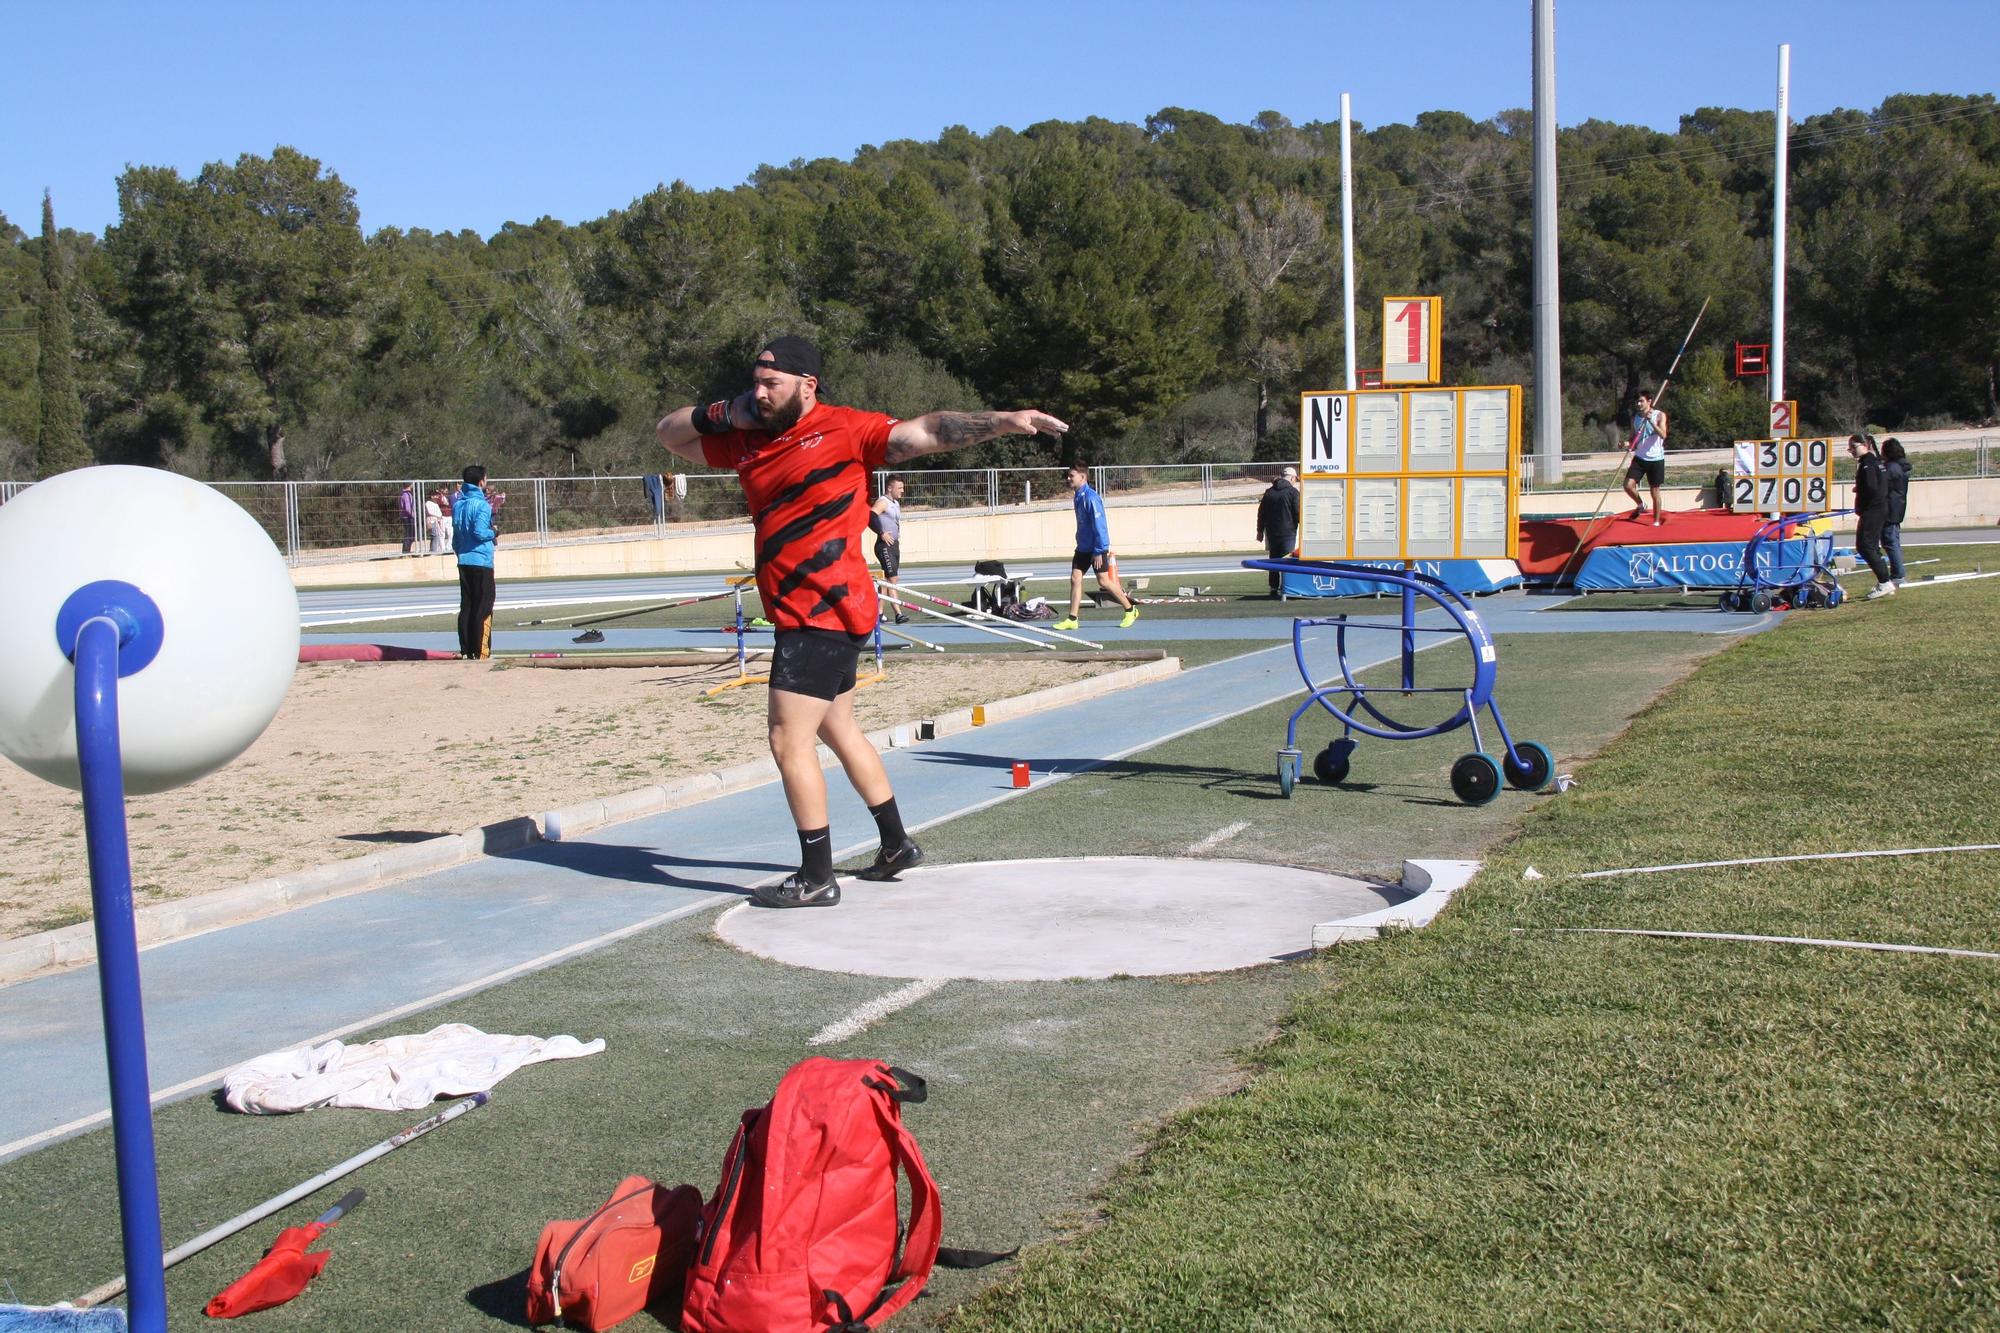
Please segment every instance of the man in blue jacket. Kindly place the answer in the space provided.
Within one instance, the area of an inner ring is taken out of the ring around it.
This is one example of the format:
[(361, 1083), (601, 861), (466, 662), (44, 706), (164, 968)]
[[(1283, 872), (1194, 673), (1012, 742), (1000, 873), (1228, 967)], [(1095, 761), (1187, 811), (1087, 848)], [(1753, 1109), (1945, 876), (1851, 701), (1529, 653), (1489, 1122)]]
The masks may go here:
[(1119, 627), (1128, 629), (1139, 616), (1138, 608), (1124, 591), (1117, 576), (1115, 558), (1111, 552), (1106, 511), (1100, 496), (1088, 483), (1086, 467), (1073, 463), (1067, 470), (1066, 479), (1072, 490), (1077, 527), (1075, 552), (1072, 563), (1069, 615), (1052, 627), (1057, 630), (1076, 630), (1079, 626), (1083, 575), (1086, 569), (1095, 573), (1100, 587), (1116, 598), (1124, 612)]
[(459, 650), (463, 659), (476, 660), (491, 657), (491, 622), (495, 599), (494, 556), (497, 533), (493, 521), (493, 509), (484, 490), (486, 470), (477, 464), (465, 467), (462, 476), (464, 484), (452, 505), (453, 547), (459, 567), (460, 605), (458, 620)]

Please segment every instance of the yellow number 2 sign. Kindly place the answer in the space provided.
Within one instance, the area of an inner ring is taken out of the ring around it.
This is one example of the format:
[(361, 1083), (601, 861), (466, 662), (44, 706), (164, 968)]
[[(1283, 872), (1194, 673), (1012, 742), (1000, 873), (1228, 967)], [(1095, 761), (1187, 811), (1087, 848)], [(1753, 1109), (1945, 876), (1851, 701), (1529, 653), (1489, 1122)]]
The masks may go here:
[(1390, 296), (1383, 299), (1383, 382), (1385, 386), (1438, 384), (1441, 380), (1440, 336), (1441, 320), (1441, 297)]

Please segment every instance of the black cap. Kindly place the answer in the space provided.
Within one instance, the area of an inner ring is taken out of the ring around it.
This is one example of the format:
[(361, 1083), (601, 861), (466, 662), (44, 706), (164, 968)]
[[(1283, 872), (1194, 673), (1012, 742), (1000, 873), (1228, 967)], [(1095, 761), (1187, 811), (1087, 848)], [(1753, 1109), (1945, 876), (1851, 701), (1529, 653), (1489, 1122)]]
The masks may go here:
[(757, 353), (754, 365), (805, 376), (820, 377), (822, 364), (819, 350), (807, 339), (794, 335), (784, 335), (773, 340)]

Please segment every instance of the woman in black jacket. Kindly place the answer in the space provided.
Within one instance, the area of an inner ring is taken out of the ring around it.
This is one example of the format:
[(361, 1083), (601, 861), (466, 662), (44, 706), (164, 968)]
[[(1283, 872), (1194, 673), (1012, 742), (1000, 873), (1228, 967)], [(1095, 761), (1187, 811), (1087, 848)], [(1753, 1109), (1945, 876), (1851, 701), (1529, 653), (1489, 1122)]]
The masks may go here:
[(1857, 518), (1856, 547), (1878, 580), (1877, 586), (1866, 597), (1870, 600), (1895, 594), (1896, 586), (1881, 550), (1881, 538), (1888, 511), (1888, 479), (1872, 436), (1857, 434), (1850, 436), (1849, 451), (1857, 463), (1853, 491), (1853, 505)]
[(1887, 484), (1886, 516), (1881, 538), (1882, 553), (1889, 568), (1891, 583), (1899, 589), (1904, 580), (1905, 570), (1900, 539), (1900, 528), (1906, 516), (1908, 488), (1912, 471), (1905, 449), (1895, 437), (1882, 442), (1881, 452)]

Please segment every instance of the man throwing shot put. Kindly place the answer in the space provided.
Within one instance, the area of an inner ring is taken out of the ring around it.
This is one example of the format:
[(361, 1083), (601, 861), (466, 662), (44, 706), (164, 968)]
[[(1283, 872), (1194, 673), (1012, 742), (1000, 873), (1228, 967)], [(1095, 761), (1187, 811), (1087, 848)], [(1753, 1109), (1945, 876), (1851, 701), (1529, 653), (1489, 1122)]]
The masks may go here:
[(802, 867), (778, 886), (754, 890), (756, 900), (769, 907), (833, 906), (841, 899), (833, 864), (825, 779), (814, 748), (825, 741), (877, 822), (882, 847), (861, 878), (884, 881), (921, 863), (924, 854), (904, 829), (884, 764), (853, 717), (858, 651), (878, 622), (879, 605), (861, 544), (869, 515), (869, 476), (875, 469), (1009, 435), (1062, 434), (1067, 423), (1041, 411), (933, 413), (907, 421), (820, 401), (821, 357), (805, 338), (784, 335), (764, 347), (753, 360), (751, 388), (732, 399), (672, 411), (656, 427), (661, 445), (682, 458), (736, 470), (754, 519), (758, 592), (776, 631), (769, 690), (769, 740), (801, 845)]

